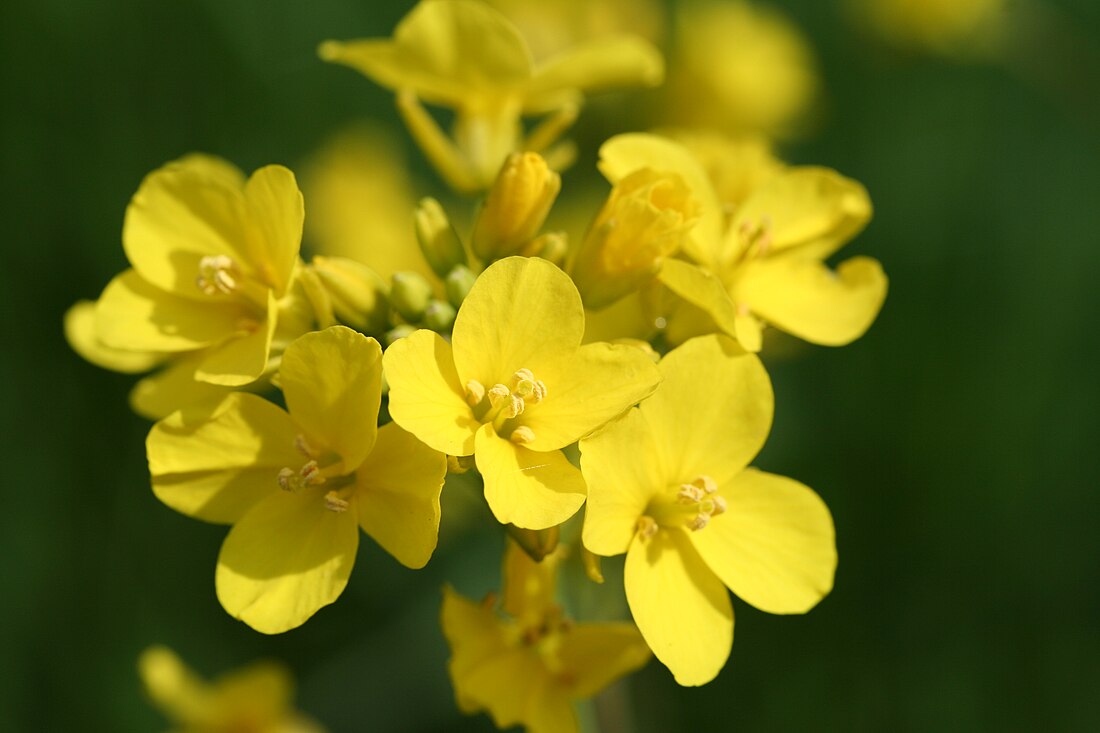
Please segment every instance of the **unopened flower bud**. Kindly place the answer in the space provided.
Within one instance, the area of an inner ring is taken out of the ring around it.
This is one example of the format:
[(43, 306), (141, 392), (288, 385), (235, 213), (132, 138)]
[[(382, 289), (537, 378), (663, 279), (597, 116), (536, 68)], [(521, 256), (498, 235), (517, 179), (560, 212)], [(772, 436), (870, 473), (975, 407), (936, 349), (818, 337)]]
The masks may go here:
[(456, 308), (460, 307), (476, 280), (476, 276), (467, 266), (459, 265), (452, 269), (445, 278), (444, 284), (448, 301)]
[(523, 529), (510, 524), (506, 528), (507, 533), (532, 560), (540, 562), (557, 548), (560, 536), (560, 527), (556, 525), (546, 529), (538, 530)]
[(387, 346), (391, 345), (399, 339), (407, 337), (417, 330), (417, 327), (406, 324), (401, 324), (387, 331), (384, 337)]
[(676, 253), (685, 238), (698, 219), (699, 207), (682, 178), (674, 173), (660, 173), (644, 167), (623, 178), (615, 187), (587, 233), (570, 268), (570, 273), (588, 308), (601, 308), (637, 289), (654, 276), (664, 258)]
[(418, 242), (425, 259), (435, 274), (442, 278), (456, 266), (466, 264), (466, 254), (458, 235), (440, 203), (435, 198), (427, 197), (420, 201), (414, 215), (414, 226)]
[(488, 194), (476, 221), (472, 241), (473, 250), (478, 257), (487, 262), (518, 253), (538, 234), (560, 190), (561, 184), (560, 176), (549, 168), (545, 160), (535, 152), (513, 153), (506, 161)]
[(424, 313), (422, 324), (424, 328), (440, 333), (444, 333), (449, 332), (454, 322), (456, 315), (456, 309), (449, 302), (438, 300), (432, 300), (429, 304)]
[(535, 238), (527, 245), (522, 253), (526, 256), (540, 257), (560, 266), (563, 264), (568, 251), (568, 235), (564, 232), (549, 232)]
[(411, 323), (417, 323), (422, 318), (433, 295), (430, 283), (422, 276), (417, 273), (409, 271), (401, 271), (393, 274), (391, 282), (390, 301), (402, 318)]
[(377, 334), (383, 332), (387, 325), (388, 305), (384, 280), (366, 265), (346, 258), (317, 256), (313, 258), (311, 265), (319, 283), (327, 294), (335, 317), (341, 322), (365, 333)]

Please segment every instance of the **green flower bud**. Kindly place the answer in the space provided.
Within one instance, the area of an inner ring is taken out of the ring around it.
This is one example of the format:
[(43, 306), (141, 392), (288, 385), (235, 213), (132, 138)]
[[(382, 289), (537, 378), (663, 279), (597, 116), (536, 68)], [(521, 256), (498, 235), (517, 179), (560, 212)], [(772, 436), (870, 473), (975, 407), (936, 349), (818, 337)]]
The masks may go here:
[(407, 324), (401, 324), (391, 329), (384, 334), (384, 339), (387, 346), (391, 345), (399, 339), (409, 336), (418, 329), (414, 326)]
[(432, 197), (426, 197), (420, 201), (414, 215), (414, 225), (417, 239), (424, 257), (433, 271), (442, 278), (456, 266), (467, 264), (465, 249), (457, 233), (440, 203)]
[(347, 258), (315, 256), (310, 266), (317, 277), (317, 281), (327, 295), (334, 315), (340, 322), (368, 334), (381, 334), (388, 326), (388, 305), (384, 280), (366, 265)]
[(432, 300), (425, 311), (423, 318), (422, 325), (424, 328), (441, 333), (449, 332), (454, 322), (457, 312), (454, 306), (446, 301), (436, 300)]
[(390, 302), (397, 311), (407, 322), (416, 323), (420, 321), (433, 295), (431, 284), (422, 276), (414, 272), (408, 271), (393, 273), (391, 283)]
[(448, 301), (458, 309), (476, 280), (476, 275), (467, 267), (460, 265), (450, 271), (445, 278), (445, 290)]

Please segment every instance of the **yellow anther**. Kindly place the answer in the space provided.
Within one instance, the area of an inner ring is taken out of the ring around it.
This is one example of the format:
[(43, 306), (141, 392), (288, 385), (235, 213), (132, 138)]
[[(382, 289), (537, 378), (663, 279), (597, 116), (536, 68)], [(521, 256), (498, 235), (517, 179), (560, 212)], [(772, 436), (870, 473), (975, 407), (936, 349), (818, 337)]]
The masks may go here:
[(510, 418), (514, 418), (522, 414), (525, 408), (525, 401), (521, 396), (514, 394), (510, 395), (511, 403), (507, 410), (507, 416)]
[(692, 531), (697, 531), (706, 527), (709, 522), (710, 515), (703, 513), (698, 514), (686, 523), (687, 528)]
[(281, 489), (285, 491), (293, 491), (296, 487), (296, 472), (292, 469), (288, 467), (284, 467), (279, 472), (277, 478), (277, 482)]
[(486, 389), (481, 383), (476, 380), (470, 380), (465, 384), (466, 394), (466, 400), (469, 405), (474, 406), (480, 404), (485, 397), (486, 393)]
[(651, 517), (644, 515), (638, 519), (636, 530), (638, 535), (641, 539), (647, 539), (651, 538), (657, 533), (659, 526), (657, 522)]
[(319, 453), (311, 447), (304, 435), (299, 434), (295, 437), (294, 446), (296, 450), (307, 458), (314, 459), (318, 457)]
[(324, 483), (325, 479), (316, 460), (311, 460), (303, 465), (299, 473), (303, 484), (307, 486)]
[(700, 489), (708, 495), (716, 492), (718, 487), (715, 481), (710, 477), (706, 475), (700, 475), (691, 482), (691, 485)]
[(514, 373), (512, 378), (513, 386), (517, 388), (520, 383), (525, 381), (529, 382), (533, 382), (535, 378), (532, 372), (525, 368), (521, 368)]
[(232, 293), (237, 287), (237, 279), (234, 275), (239, 275), (239, 271), (234, 261), (226, 255), (215, 255), (211, 256), (204, 256), (199, 263), (199, 273), (196, 280), (197, 287), (206, 295), (227, 294)]
[(534, 430), (527, 426), (518, 426), (511, 434), (510, 439), (513, 443), (520, 444), (524, 444), (532, 442), (535, 438)]
[(679, 503), (686, 504), (693, 504), (699, 502), (705, 494), (702, 488), (692, 484), (682, 484), (677, 494), (677, 499)]
[(505, 385), (499, 383), (494, 385), (488, 391), (488, 395), (490, 403), (493, 407), (497, 407), (505, 401), (511, 399), (511, 390)]
[(727, 503), (725, 499), (718, 495), (714, 495), (709, 499), (713, 504), (713, 508), (711, 512), (712, 517), (725, 513), (727, 510)]
[(335, 491), (329, 491), (324, 497), (324, 501), (326, 509), (338, 513), (342, 513), (348, 510), (350, 505), (348, 501), (344, 499)]

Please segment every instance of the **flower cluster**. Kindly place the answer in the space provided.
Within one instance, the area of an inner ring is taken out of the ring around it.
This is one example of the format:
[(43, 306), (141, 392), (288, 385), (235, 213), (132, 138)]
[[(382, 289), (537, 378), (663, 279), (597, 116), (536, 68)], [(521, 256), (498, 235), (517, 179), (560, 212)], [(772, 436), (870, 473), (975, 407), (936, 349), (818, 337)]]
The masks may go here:
[[(801, 73), (771, 68), (785, 80), (759, 119), (690, 117), (690, 105), (677, 104), (677, 130), (614, 135), (600, 147), (598, 168), (611, 187), (603, 200), (564, 189), (558, 171), (572, 161), (574, 147), (562, 138), (592, 91), (657, 85), (665, 73), (660, 51), (635, 35), (600, 35), (537, 59), (517, 26), (486, 4), (472, 0), (422, 0), (387, 38), (321, 44), (320, 57), (349, 66), (396, 93), (399, 112), (428, 159), (454, 191), (481, 199), (472, 221), (456, 225), (440, 199), (408, 200), (382, 183), (384, 152), (324, 157), (315, 172), (318, 222), (288, 168), (268, 165), (247, 177), (226, 161), (194, 154), (157, 169), (142, 182), (127, 209), (122, 242), (131, 267), (109, 283), (97, 301), (77, 303), (65, 319), (72, 348), (102, 367), (145, 375), (132, 394), (133, 409), (155, 421), (145, 442), (153, 492), (167, 507), (204, 521), (229, 525), (215, 569), (215, 595), (228, 613), (265, 635), (290, 631), (339, 598), (349, 580), (362, 531), (408, 569), (423, 568), (436, 550), (444, 484), (475, 484), (507, 540), (501, 596), (472, 602), (449, 587), (443, 590), (442, 627), (453, 654), (449, 669), (460, 709), (488, 712), (496, 723), (552, 732), (578, 729), (570, 701), (590, 697), (655, 656), (682, 685), (705, 685), (721, 671), (732, 649), (734, 618), (729, 593), (770, 614), (805, 613), (830, 592), (837, 560), (831, 514), (815, 492), (798, 481), (750, 467), (772, 427), (773, 387), (760, 357), (777, 331), (823, 346), (848, 344), (868, 330), (883, 302), (888, 284), (879, 263), (863, 255), (827, 264), (871, 219), (871, 201), (861, 184), (827, 168), (785, 165), (765, 137), (788, 123), (816, 84), (798, 39), (780, 20), (735, 5), (697, 33), (704, 41), (725, 23)], [(603, 582), (599, 560), (625, 554), (623, 591), (633, 622), (573, 620), (561, 563), (581, 558), (591, 582)], [(153, 697), (196, 730), (202, 701), (237, 694), (197, 687), (167, 650), (148, 652), (141, 665)], [(687, 73), (669, 85), (676, 100), (710, 87), (729, 89), (701, 46), (683, 51)], [(350, 193), (372, 185), (406, 220), (404, 227), (357, 226), (358, 209), (372, 205)], [(300, 259), (303, 227), (311, 227), (320, 250), (340, 253)], [(579, 211), (589, 222), (582, 235), (547, 225)], [(424, 103), (453, 109), (453, 130), (445, 134)], [(283, 693), (263, 716), (287, 715)]]

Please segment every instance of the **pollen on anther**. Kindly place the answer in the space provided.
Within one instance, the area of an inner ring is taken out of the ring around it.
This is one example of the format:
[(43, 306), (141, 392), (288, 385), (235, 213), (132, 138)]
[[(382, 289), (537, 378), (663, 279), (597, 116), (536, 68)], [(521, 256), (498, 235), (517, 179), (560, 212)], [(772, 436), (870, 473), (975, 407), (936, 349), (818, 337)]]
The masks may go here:
[(324, 501), (326, 509), (338, 513), (342, 513), (347, 511), (350, 505), (348, 501), (342, 498), (334, 491), (330, 491), (324, 496)]
[(295, 478), (296, 472), (292, 469), (288, 467), (284, 467), (279, 472), (277, 476), (277, 482), (281, 489), (285, 491), (291, 491), (293, 488), (293, 479)]
[(718, 495), (712, 495), (709, 500), (714, 503), (713, 504), (712, 516), (716, 516), (725, 513), (728, 507), (725, 499)]
[(512, 433), (510, 437), (511, 442), (518, 444), (524, 444), (532, 442), (535, 438), (535, 433), (529, 426), (518, 426)]
[(647, 515), (643, 515), (638, 520), (636, 530), (639, 536), (643, 539), (648, 539), (652, 537), (657, 533), (659, 526), (655, 520)]
[(466, 394), (466, 400), (469, 405), (474, 406), (478, 405), (485, 398), (486, 392), (485, 386), (476, 380), (470, 380), (465, 384)]
[(698, 514), (686, 523), (687, 528), (692, 531), (698, 531), (706, 527), (709, 522), (710, 515), (702, 513)]

